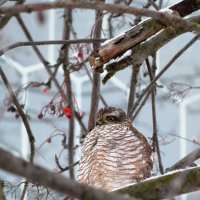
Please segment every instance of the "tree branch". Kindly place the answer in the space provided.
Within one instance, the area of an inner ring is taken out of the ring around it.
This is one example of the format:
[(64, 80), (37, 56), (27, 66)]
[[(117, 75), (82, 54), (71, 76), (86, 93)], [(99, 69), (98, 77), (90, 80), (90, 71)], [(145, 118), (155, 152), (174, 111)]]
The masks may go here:
[(36, 165), (29, 164), (29, 163), (20, 158), (18, 158), (14, 156), (8, 152), (0, 148), (0, 168), (7, 171), (8, 172), (24, 177), (34, 184), (37, 183), (44, 186), (48, 188), (52, 188), (52, 189), (67, 195), (71, 197), (75, 197), (81, 200), (114, 200), (112, 199), (119, 200), (136, 200), (136, 198), (124, 197), (121, 195), (114, 193), (108, 193), (105, 191), (84, 185), (76, 182), (59, 174), (54, 172), (50, 172), (50, 171)]
[(35, 41), (21, 42), (17, 42), (4, 48), (0, 49), (0, 56), (1, 56), (7, 52), (8, 51), (18, 47), (26, 46), (30, 46), (37, 45), (35, 46), (44, 45), (55, 45), (59, 44), (64, 45), (74, 44), (87, 43), (99, 42), (103, 42), (106, 40), (104, 39), (96, 39), (90, 38), (92, 39), (84, 39), (68, 40), (60, 40), (44, 41)]
[[(0, 30), (2, 30), (7, 24), (13, 16), (12, 14), (8, 14), (4, 15), (4, 16), (0, 18)], [(26, 1), (24, 0), (19, 0), (21, 1), (17, 1), (15, 5), (19, 5), (24, 3)], [(4, 4), (6, 1), (8, 0), (5, 0)], [(2, 4), (1, 5), (2, 7)]]
[[(152, 136), (153, 144), (153, 152), (155, 152), (156, 151), (157, 153), (159, 168), (161, 174), (164, 174), (164, 171), (161, 156), (160, 148), (158, 140), (157, 127), (156, 110), (156, 104), (155, 100), (156, 90), (156, 83), (152, 86), (151, 91), (151, 98), (152, 112), (152, 116), (153, 132), (153, 138)], [(155, 69), (154, 71), (152, 70), (148, 59), (146, 59), (146, 63), (150, 79), (150, 83), (155, 77)]]
[[(142, 64), (146, 58), (150, 55), (153, 55), (158, 49), (162, 47), (173, 39), (182, 34), (188, 31), (187, 27), (183, 28), (179, 28), (171, 26), (165, 29), (151, 38), (151, 39), (133, 47), (132, 49), (132, 53), (131, 55), (119, 60), (109, 64), (105, 66), (107, 73), (102, 82), (105, 84), (117, 71), (122, 70), (130, 65)], [(200, 24), (200, 16), (196, 16), (198, 17), (192, 17), (186, 20), (188, 20)]]
[[(134, 113), (130, 116), (132, 116), (132, 121), (134, 121), (137, 116), (140, 112), (142, 108), (145, 104), (151, 93), (151, 90), (150, 90), (146, 92), (144, 90), (141, 95), (142, 95), (144, 97), (140, 99), (140, 101), (137, 100), (133, 106), (136, 108), (137, 108), (137, 110), (135, 109)], [(143, 93), (146, 93), (144, 96), (143, 95)]]
[[(90, 59), (90, 64), (92, 65), (93, 69), (97, 69), (112, 59), (117, 57), (123, 54), (124, 52), (146, 40), (150, 37), (158, 32), (167, 26), (172, 25), (178, 28), (188, 28), (188, 31), (192, 31), (191, 26), (181, 24), (173, 23), (173, 21), (169, 23), (161, 23), (162, 18), (158, 19), (154, 18), (152, 19), (144, 20), (144, 21), (117, 36), (109, 40), (105, 43), (98, 49), (94, 49), (94, 51), (91, 55), (89, 61)], [(178, 12), (180, 6), (172, 6), (168, 8), (174, 11)], [(189, 24), (194, 24), (193, 22), (185, 21)], [(194, 9), (195, 5), (191, 4), (194, 6), (193, 9), (188, 9), (192, 12)], [(195, 9), (200, 9), (200, 5), (195, 7), (197, 8)], [(190, 3), (192, 3), (195, 0), (189, 0)], [(183, 12), (181, 14), (185, 16)], [(196, 26), (200, 26), (198, 25), (196, 24)], [(184, 1), (180, 2), (183, 3)], [(187, 14), (189, 13), (188, 11)]]
[[(30, 4), (13, 6), (9, 6), (1, 7), (0, 10), (0, 14), (11, 14), (13, 15), (22, 12), (26, 12), (41, 11), (49, 9), (70, 8), (81, 8), (90, 9), (101, 10), (101, 11), (105, 10), (109, 12), (116, 13), (124, 13), (137, 15), (141, 15), (145, 16), (152, 17), (160, 21), (174, 23), (180, 26), (185, 27), (183, 26), (188, 26), (192, 29), (198, 32), (200, 31), (200, 27), (192, 23), (189, 23), (177, 16), (166, 14), (168, 13), (159, 12), (142, 8), (142, 9), (137, 8), (119, 4), (111, 4), (99, 2), (94, 2), (84, 1), (55, 1), (57, 2), (40, 3), (34, 4)], [(199, 0), (183, 0), (182, 2), (188, 1), (187, 5), (193, 8), (189, 10), (193, 11), (198, 10), (200, 6)]]
[(117, 191), (123, 194), (128, 194), (132, 196), (147, 200), (164, 199), (187, 193), (196, 191), (200, 189), (200, 167), (196, 167), (194, 168), (190, 168), (185, 170), (172, 172), (173, 173), (166, 174), (159, 177), (156, 177), (152, 179), (146, 180), (137, 184), (134, 184), (119, 190)]
[(183, 53), (184, 52), (191, 46), (199, 39), (200, 35), (198, 35), (196, 36), (186, 44), (183, 48), (179, 50), (167, 64), (157, 75), (146, 88), (142, 94), (137, 100), (137, 101), (133, 107), (132, 108), (129, 114), (130, 117), (135, 110), (139, 104), (137, 104), (138, 101), (139, 103), (144, 96), (145, 96), (146, 92), (148, 92), (157, 80), (166, 72), (169, 68)]
[(4, 192), (3, 188), (4, 190), (4, 180), (3, 182), (0, 178), (0, 199), (2, 200), (6, 200), (5, 197)]
[(129, 113), (134, 104), (136, 89), (137, 84), (138, 80), (138, 75), (140, 68), (141, 65), (132, 65), (131, 83), (130, 88), (129, 97), (128, 102), (127, 113)]
[[(137, 198), (144, 199), (156, 199), (169, 198), (174, 196), (196, 191), (200, 189), (200, 167), (189, 168), (189, 169), (178, 171), (160, 176), (159, 177), (151, 178), (139, 183), (130, 185), (126, 187), (122, 188), (112, 193), (108, 193), (104, 191), (78, 183), (63, 176), (54, 172), (51, 172), (43, 168), (38, 166), (32, 165), (20, 158), (15, 157), (8, 152), (0, 148), (0, 168), (9, 172), (26, 178), (33, 183), (37, 183), (46, 187), (51, 188), (57, 191), (70, 196), (71, 197), (75, 197), (81, 200), (121, 200), (132, 200)], [(115, 192), (126, 194), (126, 197), (116, 194)], [(130, 197), (127, 197), (127, 193)]]
[[(93, 129), (95, 125), (95, 122), (96, 114), (98, 110), (99, 101), (100, 93), (100, 75), (97, 71), (93, 71), (92, 87), (91, 102), (90, 112), (88, 124), (88, 129), (89, 131)], [(103, 12), (98, 10), (97, 9), (95, 16), (95, 23), (93, 37), (96, 38), (101, 38), (102, 25), (103, 17)], [(99, 48), (100, 44), (101, 43), (95, 42), (97, 43), (93, 43), (93, 49), (95, 49)], [(103, 0), (97, 0), (97, 2), (101, 1), (105, 1)]]
[(179, 161), (169, 168), (166, 169), (167, 172), (170, 171), (181, 169), (183, 169), (192, 165), (193, 165), (193, 162), (198, 159), (200, 158), (200, 148), (199, 148), (195, 150), (183, 158)]
[(2, 69), (1, 65), (0, 67), (0, 74), (3, 81), (11, 97), (13, 102), (16, 107), (18, 112), (21, 117), (27, 132), (28, 137), (30, 145), (30, 163), (33, 163), (35, 151), (35, 146), (34, 144), (35, 140), (31, 129), (26, 115), (22, 109), (16, 97), (8, 80)]
[[(55, 77), (55, 75), (51, 70), (48, 65), (48, 63), (45, 59), (42, 54), (39, 50), (37, 46), (33, 44), (32, 47), (38, 57), (44, 66), (46, 70), (50, 76), (53, 81), (54, 81), (55, 85), (60, 92), (61, 88), (59, 83)], [(17, 17), (16, 18), (20, 25), (26, 36), (29, 41), (33, 42), (33, 38), (32, 38), (31, 34), (27, 28), (23, 20), (19, 14), (15, 16)]]
[[(63, 64), (63, 68), (65, 77), (66, 91), (67, 98), (69, 105), (68, 105), (70, 109), (73, 116), (69, 121), (69, 125), (68, 142), (68, 159), (70, 167), (74, 162), (74, 104), (72, 94), (72, 84), (70, 74), (70, 72), (68, 68), (69, 64), (69, 45), (64, 45), (63, 48), (63, 57), (64, 55)], [(66, 40), (69, 40), (70, 38), (71, 29), (72, 25), (72, 10), (70, 9), (65, 9), (64, 12), (64, 28), (63, 32), (64, 36), (62, 37)], [(74, 174), (74, 168), (69, 168), (69, 174), (71, 179), (74, 179), (75, 175)]]

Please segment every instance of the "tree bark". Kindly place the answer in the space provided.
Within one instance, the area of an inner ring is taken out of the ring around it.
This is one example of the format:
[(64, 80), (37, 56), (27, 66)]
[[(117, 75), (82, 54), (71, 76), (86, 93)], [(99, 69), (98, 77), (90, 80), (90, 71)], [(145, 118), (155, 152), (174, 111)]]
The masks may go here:
[[(125, 200), (133, 200), (138, 198), (143, 199), (156, 199), (169, 198), (174, 196), (196, 191), (200, 189), (200, 167), (194, 167), (179, 171), (171, 172), (167, 174), (157, 177), (151, 178), (139, 183), (130, 185), (115, 191), (112, 193), (108, 193), (104, 191), (78, 183), (63, 176), (54, 172), (51, 172), (43, 168), (29, 163), (25, 161), (20, 158), (15, 157), (7, 151), (0, 149), (0, 168), (14, 174), (27, 178), (30, 182), (39, 184), (53, 189), (64, 194), (81, 199), (86, 200)], [(117, 192), (131, 196), (125, 198), (122, 196), (114, 193)]]
[(33, 165), (27, 162), (20, 158), (18, 158), (14, 156), (8, 152), (0, 148), (0, 168), (16, 175), (24, 177), (34, 184), (38, 184), (48, 188), (51, 188), (56, 191), (60, 192), (69, 196), (69, 197), (73, 197), (78, 198), (81, 200), (114, 200), (112, 199), (119, 200), (136, 200), (136, 198), (127, 198), (115, 193), (109, 193), (105, 191), (84, 185), (76, 182), (57, 173), (53, 172), (51, 172), (43, 168), (36, 165)]
[[(101, 67), (106, 63), (112, 59), (113, 59), (121, 55), (126, 51), (136, 46), (147, 39), (168, 26), (171, 25), (181, 28), (185, 28), (186, 27), (191, 28), (191, 26), (187, 26), (191, 23), (186, 24), (182, 23), (177, 23), (174, 21), (163, 22), (161, 16), (160, 20), (155, 18), (148, 19), (126, 31), (118, 36), (115, 37), (111, 39), (99, 48), (94, 50), (89, 59), (93, 69), (97, 69)], [(184, 0), (168, 8), (169, 9), (176, 12), (175, 13), (171, 15), (176, 17), (180, 16), (183, 17), (199, 9), (200, 9), (200, 4), (198, 0)], [(164, 9), (163, 12), (165, 12)]]

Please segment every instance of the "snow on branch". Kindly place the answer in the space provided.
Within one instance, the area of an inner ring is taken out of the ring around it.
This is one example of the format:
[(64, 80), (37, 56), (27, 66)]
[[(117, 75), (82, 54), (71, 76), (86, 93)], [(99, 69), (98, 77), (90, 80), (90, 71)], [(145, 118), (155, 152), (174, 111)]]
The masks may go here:
[[(8, 152), (0, 148), (0, 168), (14, 174), (27, 178), (30, 182), (39, 184), (53, 189), (64, 194), (81, 199), (94, 200), (105, 200), (103, 199), (112, 200), (110, 199), (121, 200), (125, 199), (128, 200), (133, 200), (138, 198), (147, 199), (154, 199), (167, 198), (187, 193), (196, 191), (200, 189), (200, 166), (177, 171), (170, 172), (164, 175), (156, 177), (151, 178), (137, 184), (133, 184), (120, 189), (112, 193), (108, 193), (104, 191), (78, 183), (63, 176), (54, 172), (51, 172), (43, 168), (29, 163), (21, 159), (14, 156)], [(118, 194), (115, 192), (126, 194), (126, 197)], [(127, 193), (130, 197), (127, 197)]]
[[(193, 0), (184, 0), (166, 9), (160, 10), (162, 11), (158, 12), (164, 15), (159, 18), (155, 17), (147, 19), (135, 26), (113, 38), (107, 41), (99, 48), (94, 50), (89, 59), (90, 63), (94, 69), (101, 69), (104, 64), (117, 57), (122, 55), (126, 51), (140, 44), (144, 41), (148, 39), (152, 36), (156, 34), (163, 29), (167, 27), (172, 26), (178, 29), (183, 29), (186, 31), (195, 31), (200, 33), (199, 30), (200, 26), (192, 21), (184, 20), (181, 18), (195, 11), (200, 9), (200, 5), (199, 1)], [(164, 20), (166, 14), (175, 19), (168, 20)], [(171, 15), (168, 14), (171, 13)]]
[[(170, 26), (156, 34), (149, 39), (131, 48), (132, 50), (132, 54), (122, 59), (107, 63), (105, 67), (105, 69), (107, 72), (106, 76), (104, 77), (103, 81), (104, 85), (117, 71), (122, 70), (130, 65), (135, 65), (142, 64), (147, 57), (153, 54), (159, 49), (172, 40), (182, 34), (187, 32), (188, 31), (187, 27), (183, 28), (178, 28), (174, 26)], [(194, 23), (200, 24), (200, 16), (194, 16), (196, 17), (191, 17), (186, 20), (191, 21)]]
[(123, 194), (128, 194), (131, 196), (137, 197), (143, 199), (157, 199), (170, 198), (179, 195), (187, 193), (196, 191), (200, 189), (200, 167), (198, 166), (199, 167), (194, 167), (183, 170), (176, 171), (170, 172), (164, 175), (151, 178), (137, 184), (130, 185), (119, 190), (117, 191)]

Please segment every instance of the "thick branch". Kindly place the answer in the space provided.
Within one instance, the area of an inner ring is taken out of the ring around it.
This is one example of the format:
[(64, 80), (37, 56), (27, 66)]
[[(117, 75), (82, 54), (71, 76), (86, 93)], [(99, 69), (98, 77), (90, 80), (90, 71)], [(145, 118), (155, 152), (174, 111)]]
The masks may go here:
[[(165, 21), (172, 21), (175, 23), (180, 23), (183, 25), (185, 24), (184, 20), (176, 16), (172, 16), (168, 14), (151, 10), (145, 9), (141, 9), (125, 5), (119, 4), (111, 4), (99, 2), (94, 2), (84, 1), (58, 1), (54, 2), (49, 2), (33, 4), (20, 5), (16, 6), (9, 6), (1, 7), (0, 10), (0, 14), (11, 14), (13, 15), (22, 12), (26, 12), (41, 11), (49, 9), (70, 8), (83, 8), (87, 9), (104, 10), (114, 13), (124, 13), (137, 15), (141, 15), (156, 18), (154, 19)], [(187, 1), (188, 3), (187, 5), (194, 9), (190, 9), (191, 13), (192, 12), (199, 9), (200, 8), (200, 4), (199, 0), (184, 0), (178, 3), (181, 4), (183, 1), (183, 3)], [(197, 29), (199, 30), (198, 26)]]
[[(174, 23), (174, 21), (168, 21), (168, 23), (161, 23), (162, 17), (159, 19), (155, 18), (153, 19), (149, 19), (142, 22), (121, 34), (120, 35), (113, 38), (107, 42), (98, 49), (95, 49), (93, 53), (91, 54), (90, 59), (90, 63), (93, 67), (93, 69), (97, 69), (110, 60), (119, 56), (126, 51), (131, 48), (139, 44), (169, 25), (173, 25), (178, 28), (187, 28), (187, 31), (192, 31), (191, 26), (189, 25), (194, 24), (193, 22), (185, 21), (188, 25), (181, 23)], [(190, 8), (188, 12), (181, 12), (182, 10), (179, 9), (184, 1), (180, 2), (178, 7), (175, 5), (168, 8), (176, 12), (180, 11), (182, 15), (188, 14), (195, 10), (194, 8), (199, 9), (200, 5), (195, 4), (193, 0), (186, 0), (192, 4), (188, 7)], [(178, 16), (176, 15), (171, 15), (176, 17)]]
[(57, 191), (70, 196), (71, 197), (75, 197), (80, 199), (81, 200), (114, 200), (112, 199), (119, 200), (136, 200), (136, 198), (126, 198), (121, 195), (120, 195), (113, 193), (108, 193), (104, 191), (97, 189), (78, 183), (59, 174), (54, 172), (51, 172), (43, 168), (38, 166), (32, 165), (20, 158), (14, 157), (13, 155), (6, 151), (0, 148), (0, 168), (9, 172), (26, 178), (31, 182), (35, 184), (36, 183), (37, 183), (46, 187), (51, 188)]
[[(132, 54), (118, 61), (108, 64), (105, 69), (108, 73), (107, 74), (103, 80), (103, 84), (107, 82), (109, 78), (111, 78), (116, 71), (122, 70), (130, 65), (134, 65), (143, 63), (146, 58), (151, 55), (155, 53), (158, 49), (162, 47), (173, 39), (182, 34), (188, 31), (187, 27), (183, 28), (179, 28), (172, 26), (170, 26), (165, 29), (151, 38), (151, 39), (144, 42), (132, 48)], [(200, 24), (200, 18), (199, 16), (197, 17), (192, 17), (186, 20), (188, 20)]]
[[(14, 15), (10, 14), (8, 14), (2, 17), (0, 17), (0, 30), (2, 30), (8, 23), (12, 17)], [(20, 1), (16, 1), (16, 4), (14, 5), (19, 5), (24, 3), (25, 1), (26, 0), (22, 0)], [(2, 4), (1, 5), (2, 7)]]
[(148, 199), (153, 199), (151, 200), (160, 199), (164, 199), (183, 194), (200, 190), (200, 167), (194, 167), (196, 168), (191, 168), (181, 171), (177, 171), (173, 173), (166, 174), (159, 177), (155, 177), (154, 179), (150, 179), (139, 183), (134, 185), (134, 184), (124, 188), (118, 190), (118, 192), (143, 199), (147, 200)]
[(0, 199), (2, 200), (6, 200), (5, 197), (3, 189), (4, 187), (4, 183), (0, 178)]
[(116, 193), (109, 193), (81, 184), (69, 179), (64, 177), (61, 175), (44, 169), (38, 166), (32, 165), (25, 161), (19, 158), (14, 157), (13, 155), (4, 150), (0, 149), (0, 168), (7, 171), (26, 178), (30, 180), (30, 182), (37, 183), (46, 187), (51, 188), (55, 190), (64, 194), (84, 200), (123, 200), (133, 200), (136, 197), (143, 199), (155, 199), (168, 198), (174, 196), (196, 191), (200, 189), (200, 167), (191, 168), (181, 171), (177, 171), (173, 173), (166, 174), (162, 176), (151, 179), (116, 190), (123, 194), (127, 194), (133, 197), (133, 198), (128, 197), (124, 198)]
[(182, 1), (170, 7), (170, 9), (177, 11), (181, 17), (182, 17), (186, 16), (195, 11), (199, 9), (200, 9), (200, 1), (198, 0), (185, 0), (183, 1)]

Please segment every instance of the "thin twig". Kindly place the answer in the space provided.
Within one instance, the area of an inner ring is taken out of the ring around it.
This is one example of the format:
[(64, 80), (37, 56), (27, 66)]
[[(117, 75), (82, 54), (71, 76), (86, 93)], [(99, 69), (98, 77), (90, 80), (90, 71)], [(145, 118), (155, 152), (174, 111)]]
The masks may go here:
[[(50, 69), (48, 65), (48, 62), (46, 61), (36, 45), (32, 45), (32, 47), (38, 57), (43, 64), (46, 70), (50, 76), (50, 78), (51, 76), (53, 80), (55, 84), (55, 85), (60, 92), (61, 89), (60, 85), (59, 83), (55, 77), (55, 73), (54, 75), (53, 73)], [(20, 25), (26, 36), (29, 41), (33, 41), (33, 39), (30, 33), (25, 24), (20, 15), (16, 15), (16, 18)]]
[[(66, 93), (68, 101), (69, 107), (73, 116), (69, 121), (69, 125), (68, 142), (68, 161), (70, 166), (73, 165), (74, 161), (74, 148), (73, 150), (74, 144), (74, 105), (72, 93), (72, 85), (71, 80), (70, 73), (67, 67), (69, 66), (69, 47), (68, 45), (64, 45), (63, 52), (64, 59), (63, 60), (63, 67), (65, 78), (66, 89)], [(65, 40), (69, 40), (70, 36), (71, 29), (72, 23), (72, 10), (70, 9), (65, 9), (64, 12), (64, 22), (63, 39)], [(75, 175), (74, 174), (74, 168), (70, 168), (69, 170), (69, 174), (71, 179), (74, 179)]]
[[(45, 68), (49, 74), (51, 78), (50, 79), (52, 78), (55, 84), (59, 91), (61, 88), (56, 78), (55, 77), (55, 73), (52, 73), (52, 72), (48, 66), (48, 62), (44, 59), (43, 55), (42, 55), (37, 46), (33, 45), (32, 46), (32, 47), (38, 57), (43, 64)], [(33, 39), (23, 20), (20, 15), (21, 14), (17, 14), (16, 17), (17, 20), (22, 29), (26, 36), (29, 41), (33, 41)], [(25, 183), (20, 199), (21, 200), (23, 200), (25, 196), (26, 192), (28, 188), (28, 183), (29, 183), (27, 179), (25, 182)]]
[[(133, 114), (132, 119), (132, 123), (134, 121), (137, 116), (140, 112), (143, 107), (148, 99), (151, 93), (150, 89), (145, 95), (143, 99), (141, 99), (141, 101), (139, 103), (137, 108)], [(134, 107), (136, 104), (135, 102)], [(141, 96), (143, 94), (142, 92)]]
[(98, 39), (93, 38), (89, 39), (84, 39), (68, 40), (56, 40), (40, 41), (35, 41), (21, 42), (17, 42), (4, 48), (0, 49), (0, 56), (4, 54), (8, 51), (14, 49), (18, 47), (26, 46), (30, 46), (37, 45), (35, 46), (46, 45), (56, 45), (60, 44), (62, 45), (66, 44), (65, 45), (73, 44), (88, 43), (99, 42), (103, 42), (106, 40), (104, 39)]
[(127, 113), (129, 113), (134, 104), (136, 89), (138, 79), (138, 75), (139, 71), (141, 65), (133, 65), (132, 68), (131, 82), (129, 96), (128, 102)]
[(30, 163), (33, 163), (35, 151), (35, 147), (34, 144), (35, 140), (31, 129), (26, 115), (20, 105), (8, 80), (5, 74), (2, 69), (2, 66), (0, 66), (0, 74), (3, 81), (11, 97), (13, 102), (16, 107), (18, 112), (21, 117), (27, 132), (28, 137), (30, 145), (30, 159), (29, 157)]
[(78, 112), (76, 111), (74, 111), (74, 115), (80, 126), (85, 133), (86, 134), (88, 132), (86, 127), (80, 117)]
[(139, 104), (139, 103), (143, 98), (145, 95), (147, 91), (149, 91), (156, 81), (165, 73), (178, 58), (191, 46), (197, 41), (200, 36), (200, 35), (197, 35), (189, 42), (180, 50), (179, 50), (167, 64), (158, 74), (146, 88), (144, 91), (137, 100), (136, 102), (129, 113), (129, 116), (133, 115), (132, 114), (135, 110)]
[[(88, 74), (89, 79), (91, 82), (92, 84), (93, 80), (92, 77), (86, 65), (84, 65), (84, 69), (85, 69), (87, 76)], [(108, 105), (105, 100), (103, 96), (102, 95), (101, 93), (100, 95), (100, 99), (103, 104), (105, 107), (108, 106)]]
[(149, 3), (157, 10), (159, 10), (160, 9), (158, 5), (156, 4), (154, 0), (148, 0)]
[(0, 179), (0, 199), (2, 200), (6, 200), (4, 192), (4, 181)]
[[(0, 73), (4, 83), (9, 93), (12, 98), (12, 100), (16, 107), (20, 116), (21, 116), (23, 122), (26, 129), (29, 140), (30, 146), (30, 163), (33, 163), (35, 152), (35, 146), (34, 144), (35, 140), (32, 132), (26, 115), (20, 105), (15, 95), (9, 82), (8, 81), (6, 76), (3, 71), (1, 65), (0, 67)], [(23, 200), (25, 196), (28, 186), (29, 181), (25, 181), (24, 187), (21, 195), (20, 200)]]
[[(88, 129), (89, 131), (93, 129), (95, 125), (95, 119), (98, 108), (99, 103), (100, 91), (100, 76), (99, 72), (95, 71), (93, 71), (93, 82), (92, 86), (91, 103), (90, 112), (88, 124)], [(93, 37), (96, 38), (101, 38), (102, 23), (103, 13), (102, 11), (97, 10), (95, 16), (95, 22)], [(96, 49), (100, 46), (100, 43), (96, 42), (94, 43), (93, 44), (93, 48)], [(97, 2), (100, 1), (105, 1), (103, 0), (97, 0)]]
[(187, 167), (190, 167), (191, 165), (194, 166), (194, 163), (193, 162), (198, 159), (200, 158), (200, 148), (197, 149), (193, 151), (183, 158), (176, 163), (172, 166), (171, 167), (166, 169), (167, 172), (170, 171), (181, 169), (183, 169)]
[[(159, 144), (158, 140), (157, 127), (156, 111), (155, 98), (155, 88), (156, 90), (155, 83), (151, 89), (151, 97), (152, 113), (153, 130), (153, 138), (152, 136), (153, 144), (153, 152), (157, 152), (159, 168), (161, 174), (164, 174), (164, 172), (161, 156)], [(151, 67), (148, 59), (146, 59), (146, 64), (148, 71), (150, 79), (151, 82), (155, 76), (155, 71), (151, 70)]]
[(63, 172), (69, 170), (69, 169), (74, 167), (75, 166), (79, 164), (79, 161), (76, 162), (71, 165), (68, 166), (63, 168), (60, 164), (59, 161), (58, 157), (57, 156), (56, 154), (55, 156), (55, 160), (58, 167), (61, 171), (59, 172)]
[(192, 140), (189, 139), (181, 136), (179, 135), (174, 134), (170, 134), (170, 135), (183, 139), (192, 143), (200, 146), (200, 142), (198, 142), (195, 140), (194, 139)]

